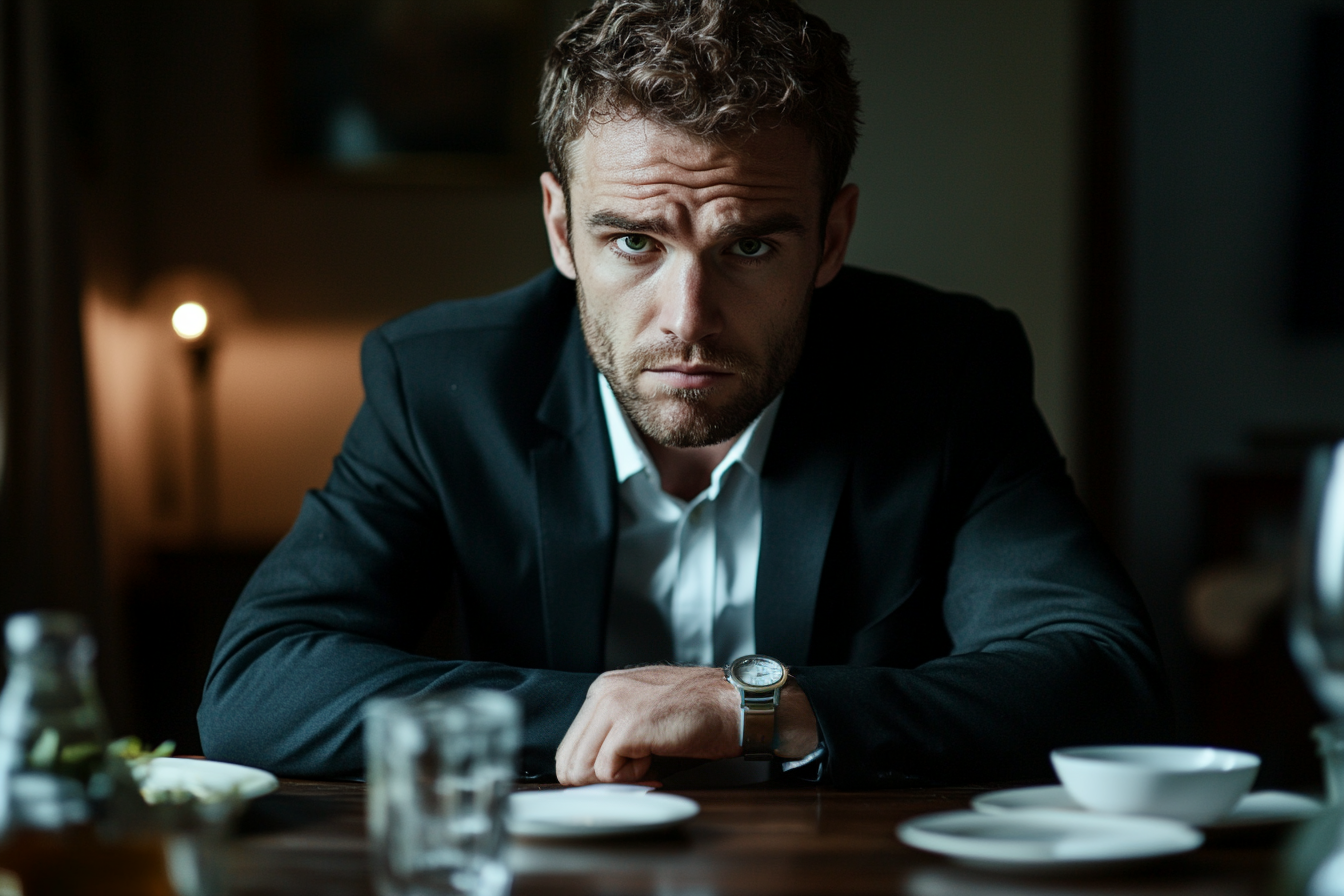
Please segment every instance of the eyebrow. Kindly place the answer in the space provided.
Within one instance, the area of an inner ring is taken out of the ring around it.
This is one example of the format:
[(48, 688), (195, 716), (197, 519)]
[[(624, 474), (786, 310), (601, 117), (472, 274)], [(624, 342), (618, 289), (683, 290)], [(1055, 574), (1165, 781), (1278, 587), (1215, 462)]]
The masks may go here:
[[(719, 239), (738, 239), (788, 233), (796, 233), (805, 231), (802, 219), (793, 213), (781, 212), (758, 220), (728, 224), (721, 228), (718, 233)], [(640, 219), (631, 219), (609, 211), (598, 211), (588, 216), (586, 222), (590, 229), (608, 228), (635, 233), (647, 233), (660, 236), (668, 234), (671, 229), (664, 220), (658, 218)]]
[(663, 220), (655, 218), (643, 219), (630, 219), (609, 211), (599, 211), (587, 216), (587, 224), (590, 229), (606, 228), (638, 233), (650, 233), (656, 235), (665, 235), (671, 230)]

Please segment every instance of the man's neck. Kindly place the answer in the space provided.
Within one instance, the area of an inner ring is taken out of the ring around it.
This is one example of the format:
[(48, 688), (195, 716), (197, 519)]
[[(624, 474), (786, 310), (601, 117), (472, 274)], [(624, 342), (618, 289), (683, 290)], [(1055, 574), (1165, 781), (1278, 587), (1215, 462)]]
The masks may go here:
[(723, 461), (741, 434), (721, 443), (701, 448), (677, 448), (663, 446), (646, 438), (642, 438), (647, 452), (658, 470), (663, 491), (688, 502), (709, 487), (713, 471)]

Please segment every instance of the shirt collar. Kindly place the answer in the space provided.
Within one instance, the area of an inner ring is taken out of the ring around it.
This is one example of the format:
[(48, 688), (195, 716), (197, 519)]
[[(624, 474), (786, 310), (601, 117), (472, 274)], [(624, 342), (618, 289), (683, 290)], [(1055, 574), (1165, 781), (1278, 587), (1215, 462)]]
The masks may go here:
[[(633, 424), (629, 419), (603, 374), (598, 371), (599, 389), (614, 459), (618, 483), (623, 483), (640, 471), (646, 471), (657, 482), (659, 478), (658, 472)], [(751, 473), (759, 477), (782, 396), (781, 392), (743, 432), (728, 453), (712, 473), (710, 491), (711, 497), (717, 493), (722, 476), (734, 463), (739, 463)]]

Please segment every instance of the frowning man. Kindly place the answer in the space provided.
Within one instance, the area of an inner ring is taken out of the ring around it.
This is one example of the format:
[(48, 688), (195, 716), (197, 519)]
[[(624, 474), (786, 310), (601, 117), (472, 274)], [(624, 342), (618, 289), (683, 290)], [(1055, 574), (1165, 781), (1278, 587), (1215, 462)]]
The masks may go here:
[[(980, 301), (843, 265), (860, 196), (845, 179), (857, 140), (858, 98), (844, 38), (788, 0), (600, 0), (557, 39), (545, 68), (538, 120), (551, 164), (540, 185), (554, 269), (499, 296), (433, 305), (371, 333), (362, 354), (366, 397), (325, 488), (308, 496), (294, 528), (245, 590), (219, 643), (199, 717), (206, 754), (306, 776), (360, 773), (360, 705), (366, 698), (477, 686), (511, 690), (525, 707), (524, 771), (569, 783), (648, 780), (658, 758), (773, 757), (783, 769), (853, 787), (1040, 775), (1051, 746), (1158, 736), (1164, 688), (1149, 626), (1130, 583), (1089, 525), (1033, 400), (1030, 350), (1015, 318)], [(415, 655), (416, 636), (455, 595), (470, 657), (445, 661)]]

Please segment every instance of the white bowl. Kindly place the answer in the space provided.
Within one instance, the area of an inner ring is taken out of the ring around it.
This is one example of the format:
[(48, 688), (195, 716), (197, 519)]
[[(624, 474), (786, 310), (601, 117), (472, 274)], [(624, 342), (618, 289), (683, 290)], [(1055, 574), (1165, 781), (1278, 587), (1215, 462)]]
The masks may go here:
[(1053, 750), (1051, 761), (1063, 785), (1076, 802), (1088, 809), (1104, 812), (1156, 816), (1176, 819), (1193, 824), (1208, 824), (1226, 815), (1249, 790), (1260, 767), (1260, 758), (1247, 752), (1208, 747), (1150, 746), (1095, 746)]

